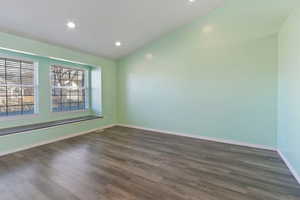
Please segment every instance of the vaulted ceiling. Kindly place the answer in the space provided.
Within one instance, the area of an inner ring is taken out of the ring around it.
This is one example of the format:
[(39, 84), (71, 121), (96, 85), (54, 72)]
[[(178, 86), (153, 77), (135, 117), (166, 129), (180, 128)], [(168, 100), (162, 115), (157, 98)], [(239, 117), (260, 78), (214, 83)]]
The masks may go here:
[[(142, 46), (146, 43), (152, 40), (182, 24), (186, 23), (198, 16), (205, 15), (212, 10), (222, 5), (223, 0), (198, 0), (192, 3), (188, 0), (85, 0), (8, 0), (1, 2), (0, 10), (0, 31), (7, 32), (54, 44), (104, 57), (113, 58), (117, 58), (127, 54)], [(68, 21), (74, 21), (77, 27), (73, 30), (68, 29), (66, 25)], [(122, 47), (116, 48), (115, 41), (122, 41)]]
[[(88, 53), (95, 55), (114, 59), (119, 58), (132, 52), (149, 42), (170, 31), (178, 27), (191, 21), (195, 18), (207, 15), (214, 10), (221, 7), (232, 0), (195, 0), (192, 2), (189, 0), (85, 0), (28, 0), (24, 1), (16, 0), (8, 0), (1, 2), (0, 10), (0, 31), (18, 35)], [(285, 5), (290, 2), (295, 2), (295, 0), (263, 0), (262, 9), (266, 9), (265, 16), (272, 15), (281, 16), (285, 15), (288, 9), (295, 5)], [(70, 29), (66, 25), (70, 20), (76, 24), (76, 29)], [(119, 41), (123, 44), (119, 47), (115, 46), (115, 41)], [(251, 5), (249, 0), (239, 0), (240, 1), (249, 2), (245, 6)], [(268, 13), (268, 8), (277, 12), (272, 12)], [(282, 8), (283, 2), (285, 6)]]

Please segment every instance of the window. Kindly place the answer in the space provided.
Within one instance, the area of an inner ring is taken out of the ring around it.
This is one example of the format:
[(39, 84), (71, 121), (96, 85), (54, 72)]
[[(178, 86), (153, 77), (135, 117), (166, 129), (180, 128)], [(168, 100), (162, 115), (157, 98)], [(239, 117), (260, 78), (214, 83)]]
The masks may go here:
[(32, 114), (35, 112), (35, 99), (34, 76), (34, 62), (13, 59), (7, 58), (0, 58), (0, 117)]
[(74, 111), (85, 110), (87, 106), (86, 95), (85, 70), (74, 68), (66, 67), (55, 65), (51, 66), (51, 74), (52, 96), (52, 111), (57, 112)]

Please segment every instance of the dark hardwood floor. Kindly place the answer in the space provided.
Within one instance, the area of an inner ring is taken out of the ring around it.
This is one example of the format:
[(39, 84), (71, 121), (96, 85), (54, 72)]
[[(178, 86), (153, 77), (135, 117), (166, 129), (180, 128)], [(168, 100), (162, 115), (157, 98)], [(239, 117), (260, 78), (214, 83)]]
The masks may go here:
[(296, 200), (300, 200), (300, 187), (276, 152), (205, 141), (182, 137), (120, 127), (114, 127), (99, 133), (93, 133), (9, 155), (0, 158), (0, 200), (7, 200)]

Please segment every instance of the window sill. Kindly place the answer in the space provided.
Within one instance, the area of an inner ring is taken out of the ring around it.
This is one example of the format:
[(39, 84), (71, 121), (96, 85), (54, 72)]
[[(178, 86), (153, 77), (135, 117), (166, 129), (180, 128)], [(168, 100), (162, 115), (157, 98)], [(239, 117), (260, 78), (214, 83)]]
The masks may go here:
[(34, 124), (9, 128), (0, 129), (0, 136), (3, 136), (13, 134), (26, 132), (36, 130), (42, 129), (59, 126), (69, 124), (75, 123), (92, 120), (103, 118), (103, 117), (93, 115), (89, 115), (89, 116), (80, 117), (67, 119), (54, 121), (47, 122)]
[(79, 114), (86, 113), (90, 112), (90, 109), (79, 110), (69, 111), (62, 111), (56, 112), (52, 111), (52, 108), (51, 110), (51, 114), (53, 115), (57, 115), (55, 116), (59, 115), (74, 114)]

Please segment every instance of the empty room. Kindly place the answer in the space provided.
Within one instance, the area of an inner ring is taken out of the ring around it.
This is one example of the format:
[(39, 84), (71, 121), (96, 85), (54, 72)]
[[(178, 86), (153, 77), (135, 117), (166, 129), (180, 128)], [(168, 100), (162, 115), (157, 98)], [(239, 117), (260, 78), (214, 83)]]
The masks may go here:
[(0, 23), (0, 200), (300, 200), (300, 0), (85, 0), (8, 0), (1, 2)]

